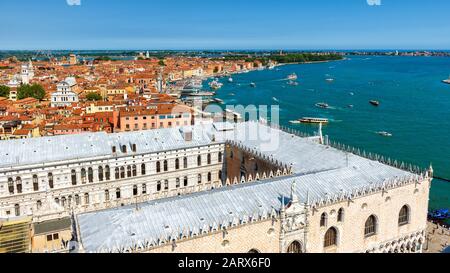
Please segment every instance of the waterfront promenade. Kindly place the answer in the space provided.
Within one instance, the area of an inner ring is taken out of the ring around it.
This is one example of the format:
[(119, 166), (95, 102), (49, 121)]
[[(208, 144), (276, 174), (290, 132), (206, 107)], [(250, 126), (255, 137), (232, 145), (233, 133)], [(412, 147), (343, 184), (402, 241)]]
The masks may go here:
[(449, 227), (444, 227), (440, 225), (430, 222), (428, 222), (427, 229), (427, 243), (424, 249), (425, 254), (426, 253), (442, 253), (442, 252), (445, 248), (450, 246), (450, 231)]

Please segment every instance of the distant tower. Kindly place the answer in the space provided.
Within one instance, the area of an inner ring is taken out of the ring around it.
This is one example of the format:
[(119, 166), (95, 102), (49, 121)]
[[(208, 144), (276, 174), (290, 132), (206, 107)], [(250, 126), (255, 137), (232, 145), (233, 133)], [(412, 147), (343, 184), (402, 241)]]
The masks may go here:
[(78, 57), (74, 54), (70, 54), (69, 59), (69, 64), (72, 65), (76, 65), (78, 61), (77, 58)]
[(161, 65), (157, 80), (157, 87), (158, 93), (162, 93), (163, 91), (163, 71), (164, 69)]
[(22, 84), (29, 84), (30, 82), (34, 77), (34, 68), (32, 63), (31, 60), (26, 64), (22, 64), (21, 69), (21, 80)]
[(148, 50), (146, 53), (146, 59), (150, 59), (150, 55)]

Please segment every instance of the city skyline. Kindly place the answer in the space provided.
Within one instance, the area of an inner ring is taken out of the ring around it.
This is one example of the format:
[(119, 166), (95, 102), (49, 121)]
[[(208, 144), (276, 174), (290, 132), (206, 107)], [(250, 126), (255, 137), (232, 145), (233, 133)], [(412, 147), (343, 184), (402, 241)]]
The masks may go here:
[(450, 32), (450, 24), (445, 12), (450, 6), (448, 1), (439, 0), (433, 2), (417, 0), (383, 1), (350, 0), (343, 4), (332, 0), (312, 1), (284, 1), (282, 6), (268, 1), (225, 2), (221, 1), (211, 2), (201, 0), (187, 3), (180, 1), (153, 1), (149, 3), (134, 1), (125, 3), (121, 1), (95, 1), (86, 0), (78, 1), (56, 0), (35, 1), (23, 0), (19, 1), (2, 1), (0, 8), (7, 11), (4, 15), (4, 20), (12, 23), (6, 28), (0, 28), (0, 35), (6, 38), (0, 46), (0, 50), (70, 49), (82, 50), (87, 49), (94, 50), (107, 49), (111, 50), (164, 49), (172, 50), (281, 49), (289, 50), (326, 49), (342, 50), (347, 49), (416, 49), (441, 50), (450, 49), (450, 38), (442, 34)]

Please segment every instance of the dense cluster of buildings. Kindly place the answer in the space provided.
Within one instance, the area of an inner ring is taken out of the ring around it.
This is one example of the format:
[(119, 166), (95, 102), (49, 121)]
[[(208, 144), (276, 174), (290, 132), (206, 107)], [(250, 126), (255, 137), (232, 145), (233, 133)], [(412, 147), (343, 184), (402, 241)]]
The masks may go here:
[[(262, 64), (253, 62), (216, 60), (205, 58), (171, 57), (165, 58), (162, 65), (160, 60), (148, 57), (137, 60), (100, 61), (100, 60), (81, 61), (72, 53), (68, 58), (59, 59), (53, 58), (48, 61), (39, 61), (22, 63), (13, 58), (0, 61), (0, 85), (10, 88), (8, 96), (0, 98), (0, 139), (2, 140), (100, 131), (113, 132), (150, 129), (193, 124), (193, 111), (180, 103), (179, 94), (172, 92), (171, 83), (182, 80), (199, 77), (208, 77), (225, 73), (231, 73), (258, 68)], [(21, 86), (37, 84), (43, 87), (47, 95), (41, 100), (30, 97), (23, 98), (17, 93)], [(92, 94), (96, 95), (96, 101), (89, 100)], [(173, 108), (177, 108), (176, 115), (171, 115)]]

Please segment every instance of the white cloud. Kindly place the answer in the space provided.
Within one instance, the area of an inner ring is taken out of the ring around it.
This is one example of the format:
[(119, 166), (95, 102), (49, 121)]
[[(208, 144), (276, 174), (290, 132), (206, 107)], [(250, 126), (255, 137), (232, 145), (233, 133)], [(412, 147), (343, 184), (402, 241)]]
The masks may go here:
[(368, 5), (373, 6), (380, 6), (381, 4), (381, 0), (366, 0)]
[(67, 4), (71, 6), (80, 6), (81, 4), (81, 0), (66, 0)]

